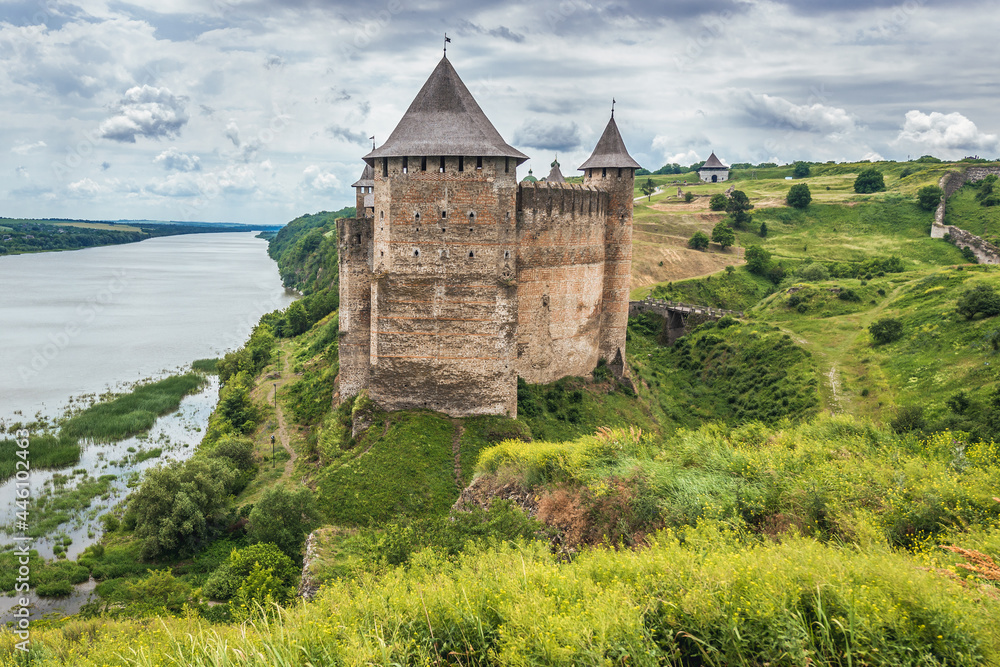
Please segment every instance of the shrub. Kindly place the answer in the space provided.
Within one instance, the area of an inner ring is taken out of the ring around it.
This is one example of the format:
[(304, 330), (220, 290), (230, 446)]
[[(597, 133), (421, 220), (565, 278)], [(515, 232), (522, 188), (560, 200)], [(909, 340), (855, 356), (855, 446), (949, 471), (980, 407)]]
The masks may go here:
[(890, 424), (893, 430), (898, 433), (907, 433), (917, 431), (921, 431), (925, 428), (926, 424), (923, 414), (923, 406), (906, 406), (898, 409), (895, 417), (891, 419)]
[(684, 198), (685, 202), (689, 203), (694, 200), (695, 194), (689, 191), (684, 193)]
[(814, 262), (799, 269), (797, 273), (799, 278), (805, 281), (812, 282), (824, 281), (829, 279), (829, 272), (825, 266), (818, 262)]
[(977, 256), (970, 246), (963, 246), (960, 250), (963, 257), (968, 263), (976, 264), (980, 261)]
[(213, 571), (203, 589), (206, 596), (216, 600), (226, 600), (235, 596), (247, 577), (257, 568), (268, 571), (281, 584), (274, 601), (281, 603), (290, 599), (293, 592), (292, 585), (299, 572), (292, 560), (273, 544), (261, 543), (231, 552), (229, 559)]
[(759, 246), (752, 245), (745, 248), (745, 257), (747, 269), (752, 273), (759, 275), (765, 275), (770, 267), (771, 259), (771, 253)]
[(838, 298), (841, 300), (851, 302), (860, 302), (861, 298), (855, 291), (849, 288), (842, 288), (838, 294)]
[(796, 162), (793, 171), (793, 178), (807, 178), (810, 174), (810, 164), (803, 162)]
[(928, 185), (917, 191), (917, 200), (919, 205), (923, 210), (930, 211), (934, 210), (939, 204), (944, 193), (940, 187), (933, 185)]
[(766, 238), (768, 233), (768, 228), (767, 230), (766, 222), (762, 222), (760, 226), (759, 231), (758, 233), (761, 238)]
[(883, 174), (875, 168), (873, 167), (861, 171), (854, 181), (854, 189), (856, 193), (867, 194), (884, 191), (886, 188), (884, 181)]
[(992, 286), (980, 283), (966, 291), (958, 300), (956, 307), (958, 313), (970, 320), (981, 314), (986, 318), (1000, 314), (1000, 297)]
[(255, 504), (249, 515), (248, 537), (251, 543), (270, 543), (276, 545), (281, 551), (295, 560), (299, 559), (300, 551), (306, 535), (318, 521), (318, 514), (312, 492), (305, 487), (290, 491), (281, 486), (268, 489)]
[(707, 234), (701, 231), (697, 231), (689, 240), (688, 244), (692, 249), (703, 250), (707, 248), (711, 240)]
[(902, 337), (903, 330), (903, 326), (900, 320), (893, 318), (883, 318), (874, 322), (869, 325), (869, 332), (875, 344), (880, 345), (892, 342)]
[(806, 208), (811, 201), (811, 192), (807, 183), (800, 183), (791, 186), (786, 196), (786, 203), (790, 206), (801, 209)]
[(728, 201), (728, 197), (721, 193), (716, 193), (711, 196), (709, 204), (710, 211), (722, 211), (726, 209), (726, 205)]

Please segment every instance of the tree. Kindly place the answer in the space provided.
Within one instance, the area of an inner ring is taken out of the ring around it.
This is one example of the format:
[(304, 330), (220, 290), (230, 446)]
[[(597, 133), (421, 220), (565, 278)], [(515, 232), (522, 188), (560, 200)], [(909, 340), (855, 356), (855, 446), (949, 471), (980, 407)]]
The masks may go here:
[(720, 221), (713, 229), (712, 233), (711, 240), (716, 243), (724, 250), (735, 243), (735, 234), (732, 228), (724, 221)]
[(216, 526), (224, 517), (235, 472), (220, 459), (204, 459), (199, 458), (151, 469), (146, 472), (142, 485), (129, 499), (127, 513), (135, 517), (135, 534), (141, 541), (141, 558), (152, 559), (164, 555), (189, 555), (210, 538)]
[(975, 196), (982, 206), (991, 206), (1000, 205), (1000, 193), (996, 192), (995, 188), (998, 178), (996, 174), (990, 174), (983, 179), (979, 184), (979, 191)]
[(755, 245), (751, 245), (746, 248), (745, 255), (747, 269), (752, 273), (759, 275), (766, 275), (770, 267), (771, 261), (771, 254), (763, 248)]
[(651, 178), (647, 178), (645, 182), (641, 185), (641, 190), (647, 197), (648, 202), (652, 195), (655, 191), (657, 187)]
[(273, 543), (284, 553), (295, 560), (299, 560), (301, 548), (307, 534), (318, 521), (318, 516), (312, 492), (305, 487), (290, 491), (281, 486), (268, 489), (255, 504), (248, 517), (249, 521), (248, 538), (251, 543)]
[(969, 320), (973, 319), (981, 313), (985, 318), (1000, 314), (1000, 297), (992, 286), (980, 283), (965, 292), (959, 299), (957, 303), (957, 311)]
[(940, 187), (933, 185), (929, 185), (918, 190), (917, 195), (918, 204), (923, 210), (930, 211), (934, 210), (939, 204), (943, 195), (943, 191)]
[(803, 162), (796, 162), (793, 172), (793, 177), (798, 179), (799, 178), (807, 178), (810, 174), (810, 164)]
[(855, 181), (854, 186), (855, 193), (868, 194), (886, 190), (882, 173), (875, 168), (871, 167), (860, 172)]
[(307, 311), (301, 301), (295, 301), (289, 307), (286, 314), (287, 332), (292, 336), (297, 336), (306, 331), (310, 325)]
[(735, 190), (731, 195), (727, 203), (726, 210), (729, 214), (731, 219), (733, 228), (742, 229), (751, 222), (752, 218), (748, 211), (754, 208), (748, 197), (743, 191)]
[(711, 240), (707, 234), (701, 231), (697, 231), (689, 240), (688, 244), (692, 249), (703, 250), (707, 248)]
[(762, 238), (766, 238), (768, 233), (768, 228), (767, 230), (766, 222), (762, 222), (760, 226), (759, 232), (759, 236)]
[(882, 345), (895, 341), (902, 337), (903, 329), (903, 325), (901, 321), (895, 318), (888, 317), (877, 320), (869, 325), (869, 332), (875, 345)]
[(786, 203), (790, 206), (800, 209), (806, 208), (811, 201), (811, 192), (807, 183), (800, 183), (791, 186), (786, 196)]
[(728, 197), (721, 193), (716, 193), (711, 196), (709, 204), (710, 211), (720, 211), (725, 210), (728, 201)]

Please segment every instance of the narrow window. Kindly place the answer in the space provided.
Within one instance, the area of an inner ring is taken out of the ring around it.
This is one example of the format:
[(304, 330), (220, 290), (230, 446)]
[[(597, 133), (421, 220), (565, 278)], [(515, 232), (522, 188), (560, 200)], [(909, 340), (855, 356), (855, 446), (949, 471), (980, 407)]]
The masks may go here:
[(441, 228), (442, 233), (445, 233), (446, 232), (446, 228), (444, 227)]
[(617, 177), (617, 178), (621, 178), (622, 176), (622, 168), (618, 168)]
[(439, 173), (445, 173), (445, 157), (441, 155), (440, 160)]
[(481, 170), (483, 167), (483, 159), (481, 156), (477, 158), (476, 170)]
[(380, 257), (384, 257), (384, 251), (380, 251)]
[(421, 213), (417, 212), (414, 214), (414, 218), (415, 222), (419, 222), (420, 220), (420, 214)]
[(408, 157), (403, 157), (402, 160), (402, 171), (404, 174), (408, 173)]
[(357, 234), (355, 239), (355, 243), (356, 245), (360, 245), (362, 241), (362, 236), (361, 234)]
[(382, 176), (387, 178), (388, 174), (388, 158), (383, 158), (382, 171)]
[(380, 211), (380, 219), (384, 220), (384, 210), (382, 211)]
[(420, 252), (419, 249), (415, 249), (413, 255), (414, 253), (414, 257), (418, 257), (420, 256)]
[(446, 210), (442, 210), (441, 213), (441, 218), (446, 220), (447, 214)]
[(470, 257), (468, 258), (475, 258), (474, 251), (470, 251), (468, 256)]
[(510, 257), (510, 252), (508, 249), (506, 252), (505, 250), (504, 257), (505, 259), (509, 259)]
[(607, 170), (606, 168), (602, 168), (602, 178), (606, 178), (607, 174)]
[(458, 161), (458, 171), (463, 173), (464, 169), (464, 158), (463, 156), (459, 156)]
[(469, 221), (470, 223), (474, 223), (475, 221), (475, 213), (473, 212), (469, 212), (468, 217), (469, 217)]
[(509, 163), (510, 159), (509, 158), (505, 158), (505, 173), (509, 173)]
[(421, 157), (421, 171), (427, 171), (427, 158), (428, 157), (425, 156)]

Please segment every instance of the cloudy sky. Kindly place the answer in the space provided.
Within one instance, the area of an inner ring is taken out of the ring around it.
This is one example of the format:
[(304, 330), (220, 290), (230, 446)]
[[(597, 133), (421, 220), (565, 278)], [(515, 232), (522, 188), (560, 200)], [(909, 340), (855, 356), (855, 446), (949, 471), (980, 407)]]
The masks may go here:
[(297, 215), (354, 204), (350, 185), (360, 174), (369, 136), (385, 139), (441, 56), (442, 35), (450, 35), (449, 57), (503, 137), (533, 159), (521, 169), (544, 173), (556, 153), (568, 175), (588, 156), (607, 120), (612, 97), (618, 100), (616, 117), (632, 155), (647, 168), (705, 159), (712, 149), (727, 163), (808, 160), (904, 159), (929, 153), (944, 158), (1000, 155), (1000, 86), (994, 49), (1000, 17), (989, 0), (776, 0), (576, 0), (548, 1), (372, 0), (368, 2), (293, 0), (278, 5), (257, 0), (63, 1), (0, 1), (0, 157), (0, 216), (229, 221), (284, 223)]

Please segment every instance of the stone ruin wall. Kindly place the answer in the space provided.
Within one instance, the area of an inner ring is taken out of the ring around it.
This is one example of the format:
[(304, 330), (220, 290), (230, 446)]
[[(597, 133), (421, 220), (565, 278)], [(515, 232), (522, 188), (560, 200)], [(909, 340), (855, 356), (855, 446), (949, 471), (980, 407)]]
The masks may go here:
[(372, 316), (370, 397), (386, 410), (425, 408), (457, 416), (496, 414), (516, 415), (516, 359), (517, 291), (514, 282), (516, 235), (514, 216), (516, 185), (513, 169), (506, 171), (504, 158), (484, 160), (483, 169), (476, 169), (474, 159), (466, 158), (460, 172), (457, 158), (447, 158), (445, 172), (437, 171), (437, 161), (423, 172), (416, 163), (403, 172), (401, 158), (390, 158), (387, 178), (376, 163), (373, 274), (371, 289)]
[(599, 355), (605, 275), (605, 222), (609, 204), (609, 194), (594, 187), (576, 184), (522, 183), (518, 190), (517, 213), (518, 257), (517, 268), (518, 328), (517, 352), (518, 374), (530, 383), (549, 383), (567, 375), (582, 376), (589, 374), (597, 364)]
[(981, 264), (1000, 264), (1000, 249), (978, 236), (954, 226), (945, 224), (945, 217), (947, 200), (964, 185), (969, 182), (977, 182), (992, 174), (1000, 175), (1000, 166), (981, 166), (976, 165), (967, 167), (963, 172), (950, 172), (944, 175), (939, 181), (939, 185), (945, 193), (935, 213), (935, 219), (931, 229), (931, 238), (942, 238), (949, 234), (953, 244), (960, 248), (968, 247), (972, 250)]

